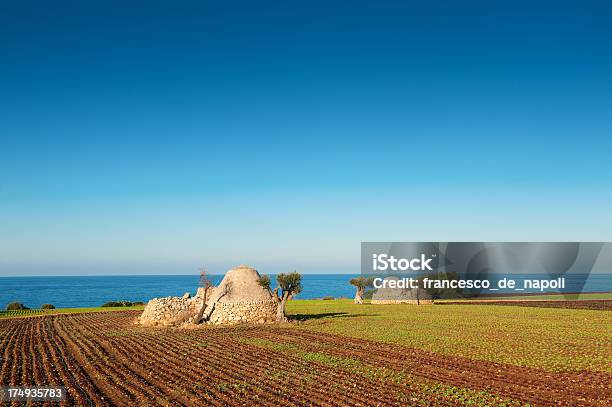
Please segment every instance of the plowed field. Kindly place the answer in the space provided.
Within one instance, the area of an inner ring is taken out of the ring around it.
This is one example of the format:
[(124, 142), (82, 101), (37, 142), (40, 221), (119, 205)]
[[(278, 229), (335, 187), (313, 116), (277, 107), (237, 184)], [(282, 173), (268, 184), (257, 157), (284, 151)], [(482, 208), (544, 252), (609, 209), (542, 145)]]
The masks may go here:
[(602, 310), (612, 311), (612, 300), (549, 300), (515, 300), (510, 299), (497, 301), (491, 300), (479, 301), (475, 300), (463, 301), (456, 301), (440, 302), (436, 305), (493, 305), (516, 306), (530, 307), (553, 308), (579, 309)]
[(330, 406), (423, 405), (516, 405), (530, 403), (534, 405), (608, 405), (612, 397), (612, 375), (604, 371), (557, 372), (440, 354), (404, 346), (311, 331), (300, 326), (248, 326), (183, 330), (139, 327), (132, 324), (139, 311), (44, 316), (0, 320), (0, 385), (60, 385), (68, 388), (68, 398), (62, 405), (129, 406), (133, 405), (212, 406), (237, 405), (257, 406), (310, 405)]

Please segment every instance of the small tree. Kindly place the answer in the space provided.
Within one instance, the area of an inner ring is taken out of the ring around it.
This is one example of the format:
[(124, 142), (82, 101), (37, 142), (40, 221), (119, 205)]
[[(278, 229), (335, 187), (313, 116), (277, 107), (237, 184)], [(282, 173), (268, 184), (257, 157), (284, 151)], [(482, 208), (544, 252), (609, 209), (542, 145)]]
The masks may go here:
[(301, 280), (301, 275), (296, 271), (289, 273), (282, 273), (277, 276), (277, 282), (278, 286), (272, 292), (271, 287), (271, 280), (269, 276), (265, 275), (261, 276), (258, 283), (264, 288), (271, 292), (277, 303), (277, 309), (276, 320), (279, 322), (286, 322), (287, 318), (285, 312), (285, 307), (288, 300), (302, 291)]
[[(286, 274), (282, 273), (277, 276), (278, 287), (273, 292), (278, 304), (276, 320), (278, 321), (286, 321), (285, 308), (287, 300), (292, 297), (298, 294), (302, 291), (301, 280), (301, 275), (296, 271)], [(279, 293), (279, 288), (280, 290), (280, 296)]]
[(19, 302), (12, 302), (8, 304), (6, 308), (7, 311), (22, 310), (28, 310), (30, 309), (23, 304)]
[(209, 277), (208, 272), (205, 267), (200, 268), (199, 282), (198, 286), (204, 289), (204, 295), (202, 300), (202, 304), (195, 319), (195, 323), (199, 323), (201, 321), (207, 305), (208, 298), (207, 298), (211, 288), (213, 287), (213, 283)]
[(368, 277), (360, 276), (349, 280), (350, 284), (356, 287), (356, 292), (354, 300), (355, 304), (363, 304), (363, 299), (365, 292), (366, 288), (371, 287), (373, 283), (373, 277)]

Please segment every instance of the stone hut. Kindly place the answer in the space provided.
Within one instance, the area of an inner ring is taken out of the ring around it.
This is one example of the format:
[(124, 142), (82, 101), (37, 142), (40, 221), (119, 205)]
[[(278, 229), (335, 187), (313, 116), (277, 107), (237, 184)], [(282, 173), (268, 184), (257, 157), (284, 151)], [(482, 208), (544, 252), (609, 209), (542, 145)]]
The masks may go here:
[[(405, 288), (391, 288), (385, 287), (377, 289), (373, 294), (371, 304), (433, 304), (432, 297), (422, 288), (417, 289)], [(399, 280), (399, 278), (394, 276), (389, 276), (383, 280)]]
[(218, 297), (214, 303), (214, 308), (210, 311), (209, 322), (215, 324), (220, 324), (248, 322), (254, 322), (261, 323), (274, 321), (276, 316), (277, 304), (269, 291), (259, 285), (260, 274), (253, 268), (242, 265), (227, 272), (223, 280), (215, 290), (213, 297)]
[[(147, 305), (138, 322), (143, 325), (181, 325), (187, 323), (227, 324), (250, 323), (260, 323), (273, 322), (276, 316), (277, 304), (269, 291), (259, 285), (260, 274), (253, 268), (242, 265), (227, 272), (219, 285), (210, 289), (207, 294), (203, 288), (199, 289), (195, 297), (189, 298), (187, 294), (182, 297), (153, 298)], [(196, 321), (202, 308), (205, 297), (206, 299), (206, 306), (200, 321)]]

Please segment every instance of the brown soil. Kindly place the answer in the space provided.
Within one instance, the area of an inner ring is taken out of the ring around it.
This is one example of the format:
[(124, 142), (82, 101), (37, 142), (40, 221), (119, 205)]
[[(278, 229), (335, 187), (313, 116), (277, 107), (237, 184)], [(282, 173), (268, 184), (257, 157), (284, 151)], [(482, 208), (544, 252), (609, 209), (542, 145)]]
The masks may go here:
[[(68, 388), (68, 398), (62, 405), (130, 406), (135, 405), (156, 405), (179, 406), (202, 405), (218, 406), (237, 405), (276, 406), (315, 405), (319, 406), (460, 405), (460, 399), (441, 392), (419, 392), (418, 384), (441, 383), (468, 389), (488, 391), (483, 397), (484, 404), (495, 404), (494, 397), (500, 396), (511, 401), (528, 402), (534, 405), (605, 405), (612, 397), (612, 375), (600, 372), (559, 373), (437, 354), (400, 346), (313, 332), (291, 326), (247, 326), (183, 330), (168, 328), (145, 328), (131, 324), (138, 312), (101, 313), (62, 315), (0, 320), (0, 385), (60, 385)], [(321, 353), (375, 368), (385, 369), (405, 375), (406, 379), (396, 380), (354, 373), (344, 366), (336, 366), (305, 358), (290, 349)], [(282, 346), (276, 350), (257, 344), (261, 341)]]
[(435, 305), (493, 305), (516, 306), (552, 308), (583, 309), (598, 310), (612, 310), (612, 300), (498, 300), (476, 301), (470, 300), (468, 301), (440, 302)]
[(276, 329), (265, 333), (256, 331), (253, 335), (274, 341), (296, 344), (302, 349), (323, 350), (327, 353), (359, 360), (370, 365), (386, 367), (427, 379), (431, 379), (460, 387), (484, 390), (514, 399), (538, 405), (606, 405), (607, 401), (612, 400), (612, 375), (601, 372), (577, 372), (555, 373), (538, 369), (439, 354), (392, 344), (373, 343), (369, 341), (298, 330), (289, 331)]

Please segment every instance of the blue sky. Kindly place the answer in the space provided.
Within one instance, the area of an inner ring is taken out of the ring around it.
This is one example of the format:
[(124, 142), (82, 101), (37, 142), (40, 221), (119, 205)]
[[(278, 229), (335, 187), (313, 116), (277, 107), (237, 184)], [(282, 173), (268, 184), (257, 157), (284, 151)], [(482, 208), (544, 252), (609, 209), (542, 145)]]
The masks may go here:
[(445, 241), (454, 240), (533, 241), (612, 241), (612, 166), (610, 158), (612, 127), (612, 7), (604, 2), (405, 2), (179, 2), (56, 2), (52, 6), (26, 1), (2, 5), (0, 25), (0, 275), (52, 274), (193, 273), (202, 263), (218, 273), (238, 263), (249, 263), (268, 273), (296, 268), (303, 272), (358, 272), (360, 241)]

